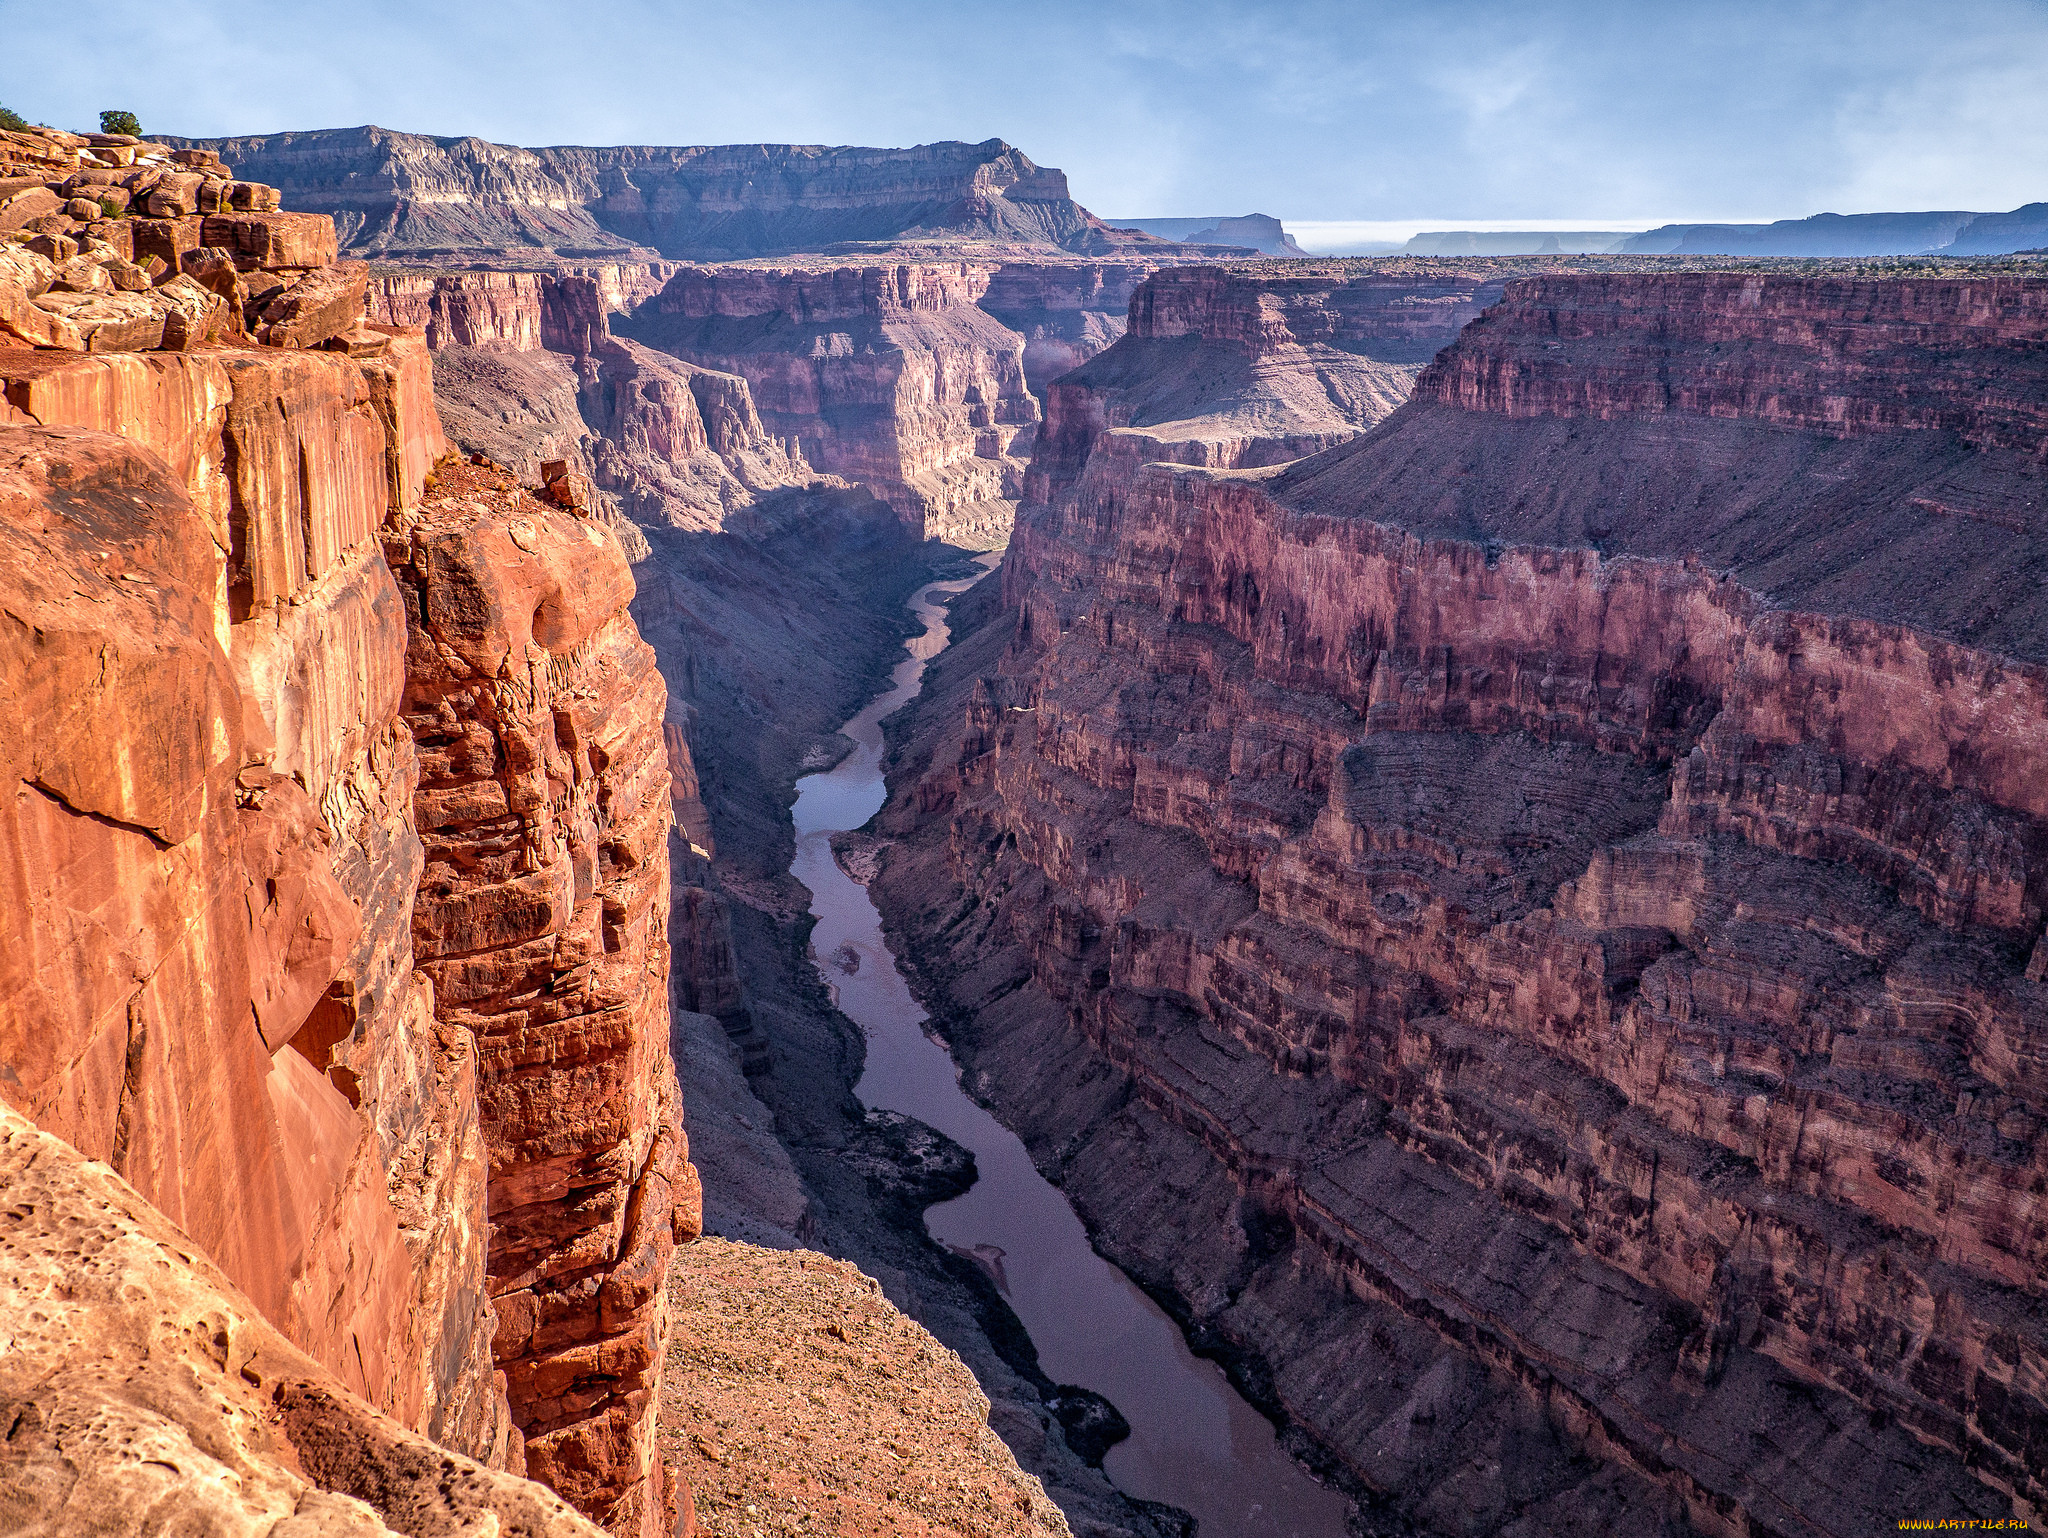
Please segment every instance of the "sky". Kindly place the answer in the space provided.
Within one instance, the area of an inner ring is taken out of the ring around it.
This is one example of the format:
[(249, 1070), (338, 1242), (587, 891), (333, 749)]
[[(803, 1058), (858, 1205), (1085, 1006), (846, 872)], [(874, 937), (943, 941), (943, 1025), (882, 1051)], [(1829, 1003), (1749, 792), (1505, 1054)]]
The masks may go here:
[(526, 144), (779, 142), (889, 145), (1001, 137), (1068, 175), (1075, 198), (1111, 218), (1265, 212), (1316, 228), (1320, 249), (1427, 229), (1483, 226), (1638, 229), (1669, 221), (1755, 221), (1825, 212), (2005, 208), (2048, 199), (2048, 0), (1473, 0), (1457, 3), (1302, 0), (682, 0), (353, 0), (341, 5), (278, 5), (275, 0), (0, 0), (0, 51), (35, 67), (0, 69), (0, 101), (33, 121), (90, 129), (105, 106), (135, 110), (146, 131), (204, 136), (365, 124)]

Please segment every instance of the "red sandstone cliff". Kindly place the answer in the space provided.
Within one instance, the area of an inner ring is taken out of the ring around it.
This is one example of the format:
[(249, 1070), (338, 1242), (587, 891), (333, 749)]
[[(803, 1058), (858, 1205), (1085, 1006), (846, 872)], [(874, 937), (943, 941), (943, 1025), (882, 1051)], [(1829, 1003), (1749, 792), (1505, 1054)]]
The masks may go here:
[(1336, 265), (1265, 264), (1167, 269), (1133, 291), (1127, 329), (1114, 345), (1048, 387), (1045, 418), (1025, 495), (1035, 503), (1054, 499), (1089, 465), (1113, 480), (1127, 479), (1138, 465), (1156, 460), (1226, 469), (1282, 463), (1342, 442), (1388, 414), (1406, 398), (1420, 366), (1501, 293), (1505, 276), (1490, 267), (1441, 263), (1418, 273)]
[[(2048, 841), (2041, 376), (2048, 284), (2037, 280), (1889, 282), (1677, 274), (1520, 281), (1421, 376), (1415, 400), (1360, 438), (1277, 471), (1141, 469), (1113, 455), (1116, 428), (1062, 427), (1116, 394), (1058, 387), (998, 610), (934, 680), (951, 719), (929, 711), (885, 826), (908, 833), (877, 888), (911, 941), (966, 913), (924, 956), (982, 1084), (1047, 1152), (1114, 1254), (1182, 1298), (1204, 1330), (1268, 1364), (1265, 1391), (1383, 1501), (1426, 1530), (1623, 1531), (1675, 1520), (1709, 1532), (1859, 1533), (1906, 1515), (2029, 1515), (2048, 1498), (2048, 1140), (2042, 1136)], [(1206, 308), (1199, 329), (1175, 319), (1190, 280), (1169, 273), (1133, 301), (1133, 335), (1196, 336), (1195, 367), (1300, 337), (1285, 299)], [(945, 870), (952, 898), (918, 890)]]
[[(315, 240), (143, 270), (118, 252), (151, 232), (96, 205), (90, 224), (42, 228), (0, 252), (8, 325), (52, 346), (0, 352), (0, 514), (7, 522), (0, 656), (19, 714), (9, 740), (0, 915), (0, 1092), (41, 1131), (108, 1165), (206, 1254), (265, 1321), (362, 1399), (448, 1448), (545, 1479), (616, 1532), (666, 1532), (673, 1507), (652, 1431), (666, 1327), (662, 1285), (673, 1237), (695, 1232), (695, 1197), (667, 1054), (666, 835), (671, 811), (661, 680), (626, 611), (633, 583), (615, 536), (490, 474), (449, 469), (422, 338), (362, 325), (363, 276), (324, 265)], [(204, 332), (85, 320), (82, 305), (151, 298), (176, 282), (204, 295)], [(31, 134), (42, 174), (78, 179), (135, 146)]]

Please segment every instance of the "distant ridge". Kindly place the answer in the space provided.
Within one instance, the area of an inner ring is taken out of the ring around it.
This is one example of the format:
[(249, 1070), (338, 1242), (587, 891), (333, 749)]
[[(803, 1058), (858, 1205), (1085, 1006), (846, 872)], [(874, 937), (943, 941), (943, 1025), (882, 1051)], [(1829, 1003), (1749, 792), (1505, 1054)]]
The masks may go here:
[(1966, 256), (2012, 254), (2048, 245), (2048, 203), (2032, 203), (2002, 214), (1958, 210), (1844, 215), (1831, 213), (1769, 223), (1669, 224), (1638, 233), (1615, 231), (1502, 231), (1442, 230), (1419, 233), (1398, 250), (1407, 255), (1495, 255), (1605, 253), (1847, 258), (1905, 255)]
[(1266, 255), (1304, 257), (1308, 255), (1284, 229), (1279, 218), (1255, 213), (1243, 216), (1220, 216), (1114, 219), (1108, 221), (1114, 228), (1138, 230), (1176, 243), (1247, 247)]
[(935, 238), (1036, 244), (1094, 255), (1150, 243), (1144, 236), (1121, 235), (1070, 198), (1064, 173), (1040, 166), (1000, 138), (974, 144), (952, 141), (902, 148), (800, 145), (557, 147), (530, 149), (466, 137), (436, 137), (367, 126), (227, 138), (170, 140), (178, 146), (216, 150), (240, 174), (280, 188), (289, 207), (333, 215), (345, 250), (356, 256), (441, 256), (545, 249), (558, 255), (725, 259), (819, 251), (835, 244)]

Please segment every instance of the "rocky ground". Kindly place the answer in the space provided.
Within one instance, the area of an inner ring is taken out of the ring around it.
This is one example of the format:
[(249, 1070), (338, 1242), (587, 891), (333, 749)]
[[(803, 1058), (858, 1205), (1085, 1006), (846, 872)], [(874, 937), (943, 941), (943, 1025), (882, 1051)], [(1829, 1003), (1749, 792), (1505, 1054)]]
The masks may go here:
[(677, 1318), (665, 1402), (665, 1445), (695, 1493), (695, 1518), (705, 1538), (752, 1538), (756, 1535), (1051, 1535), (1070, 1529), (1037, 1480), (1020, 1472), (988, 1425), (989, 1404), (966, 1365), (886, 1302), (878, 1285), (849, 1263), (809, 1251), (772, 1252), (708, 1237), (684, 1251), (671, 1271), (670, 1298)]

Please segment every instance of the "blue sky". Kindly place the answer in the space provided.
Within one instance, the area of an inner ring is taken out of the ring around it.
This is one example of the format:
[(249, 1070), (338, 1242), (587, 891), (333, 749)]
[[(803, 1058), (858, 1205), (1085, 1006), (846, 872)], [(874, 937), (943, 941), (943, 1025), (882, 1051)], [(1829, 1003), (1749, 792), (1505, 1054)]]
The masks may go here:
[(1758, 219), (1888, 209), (2001, 209), (2048, 198), (2048, 0), (1767, 0), (1402, 4), (1216, 0), (747, 0), (439, 3), (395, 0), (300, 6), (238, 0), (0, 1), (5, 53), (36, 67), (0, 71), (0, 99), (33, 120), (90, 128), (101, 106), (131, 107), (150, 131), (219, 134), (363, 124), (530, 144), (784, 142), (891, 144), (1001, 136), (1068, 174), (1076, 197), (1100, 213), (1127, 216), (1265, 212), (1291, 219), (1440, 227), (1482, 220), (1632, 228), (1672, 219)]

